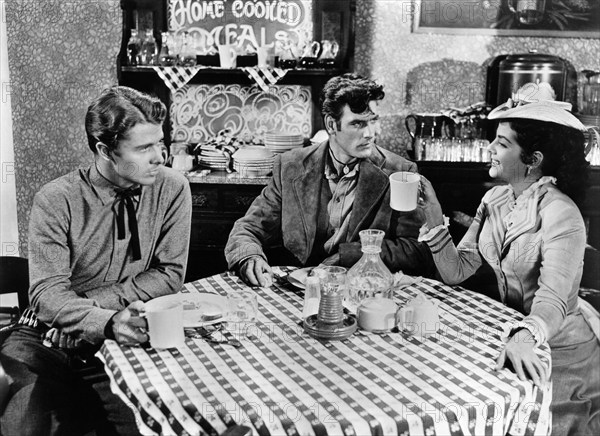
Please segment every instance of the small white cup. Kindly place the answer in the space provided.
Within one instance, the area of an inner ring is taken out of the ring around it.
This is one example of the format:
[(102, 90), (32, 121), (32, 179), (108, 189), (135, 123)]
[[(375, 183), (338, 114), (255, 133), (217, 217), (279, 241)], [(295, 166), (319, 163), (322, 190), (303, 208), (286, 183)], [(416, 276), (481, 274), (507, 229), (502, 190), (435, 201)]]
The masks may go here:
[(270, 66), (271, 57), (270, 56), (270, 51), (272, 51), (271, 47), (267, 45), (263, 46), (258, 47), (257, 54), (257, 66), (260, 68), (266, 68)]
[(396, 314), (396, 322), (400, 330), (402, 330), (412, 335), (419, 335), (423, 337), (436, 334), (440, 326), (440, 321), (438, 304), (436, 301), (417, 297), (409, 302), (407, 305), (399, 309)]
[(223, 68), (236, 68), (237, 53), (233, 44), (228, 45), (220, 45), (218, 49), (219, 49), (219, 53), (220, 65)]
[(145, 314), (148, 324), (148, 331), (151, 347), (160, 349), (184, 346), (185, 340), (183, 322), (183, 305), (181, 301), (163, 301), (158, 299), (145, 302)]
[(173, 159), (172, 164), (172, 168), (179, 171), (184, 171), (184, 172), (192, 170), (194, 165), (194, 157), (190, 155), (186, 154), (173, 155)]
[(368, 331), (390, 331), (395, 325), (395, 321), (397, 306), (393, 300), (388, 298), (382, 298), (379, 294), (379, 296), (367, 298), (358, 306), (357, 313), (358, 324), (361, 329)]
[(392, 209), (399, 211), (411, 211), (417, 208), (418, 191), (420, 179), (420, 175), (412, 172), (397, 172), (389, 175), (390, 187), (390, 205)]

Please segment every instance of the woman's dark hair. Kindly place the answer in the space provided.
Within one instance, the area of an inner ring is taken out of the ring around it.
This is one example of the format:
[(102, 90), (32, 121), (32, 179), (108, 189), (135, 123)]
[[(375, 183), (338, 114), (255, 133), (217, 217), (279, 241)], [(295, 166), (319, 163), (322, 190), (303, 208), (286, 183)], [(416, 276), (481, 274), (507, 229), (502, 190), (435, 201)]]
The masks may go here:
[(375, 100), (380, 100), (384, 98), (385, 94), (382, 86), (371, 80), (359, 75), (352, 73), (348, 73), (343, 75), (332, 78), (326, 83), (321, 93), (320, 100), (321, 109), (323, 117), (330, 114), (336, 122), (338, 129), (340, 128), (339, 122), (342, 116), (344, 106), (347, 104), (352, 112), (358, 114), (362, 114), (369, 110), (369, 102)]
[(128, 87), (117, 86), (106, 90), (89, 106), (85, 120), (85, 127), (90, 149), (95, 153), (97, 152), (96, 146), (98, 142), (104, 143), (112, 150), (116, 149), (118, 142), (126, 137), (130, 129), (139, 123), (162, 124), (166, 116), (166, 106), (158, 99)]
[(540, 151), (544, 156), (541, 166), (542, 174), (546, 176), (554, 176), (557, 180), (557, 187), (579, 205), (583, 202), (589, 174), (589, 163), (585, 158), (584, 146), (585, 140), (584, 133), (576, 129), (555, 123), (535, 120), (517, 119), (510, 119), (509, 123), (512, 129), (516, 132), (518, 145), (522, 148), (521, 159), (525, 164), (533, 163), (533, 152)]

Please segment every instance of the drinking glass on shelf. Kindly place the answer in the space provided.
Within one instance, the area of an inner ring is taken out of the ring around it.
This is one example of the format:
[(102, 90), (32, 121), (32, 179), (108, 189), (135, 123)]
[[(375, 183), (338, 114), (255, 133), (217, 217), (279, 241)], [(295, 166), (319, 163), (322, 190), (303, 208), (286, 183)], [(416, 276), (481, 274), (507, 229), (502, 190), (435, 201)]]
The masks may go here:
[(441, 141), (439, 147), (438, 160), (443, 161), (452, 161), (452, 156), (454, 144), (454, 138), (448, 138)]
[(173, 35), (169, 32), (161, 32), (161, 49), (159, 55), (159, 64), (163, 66), (174, 66), (177, 61), (177, 54), (175, 53), (174, 46)]
[(169, 38), (169, 46), (171, 54), (175, 57), (176, 63), (180, 62), (181, 53), (183, 44), (183, 33), (179, 32), (171, 31), (170, 30), (168, 40)]
[(426, 150), (427, 156), (427, 160), (430, 160), (435, 161), (440, 160), (439, 155), (441, 142), (438, 140), (441, 138), (427, 138), (427, 146)]
[(478, 142), (479, 152), (479, 156), (480, 162), (490, 162), (491, 160), (490, 154), (488, 149), (489, 141), (486, 139), (479, 139)]
[(464, 140), (460, 138), (453, 138), (450, 159), (450, 161), (454, 162), (458, 162), (462, 160), (463, 150), (463, 144)]
[(182, 44), (181, 49), (179, 53), (179, 60), (178, 64), (185, 67), (192, 67), (197, 64), (196, 51), (193, 44), (193, 40), (190, 34), (184, 30), (182, 38)]
[(478, 162), (482, 162), (483, 160), (481, 144), (481, 139), (478, 138), (473, 140), (472, 151), (473, 161)]
[(428, 142), (426, 137), (422, 137), (420, 136), (415, 138), (414, 145), (415, 160), (419, 160), (418, 161), (427, 159), (427, 144)]

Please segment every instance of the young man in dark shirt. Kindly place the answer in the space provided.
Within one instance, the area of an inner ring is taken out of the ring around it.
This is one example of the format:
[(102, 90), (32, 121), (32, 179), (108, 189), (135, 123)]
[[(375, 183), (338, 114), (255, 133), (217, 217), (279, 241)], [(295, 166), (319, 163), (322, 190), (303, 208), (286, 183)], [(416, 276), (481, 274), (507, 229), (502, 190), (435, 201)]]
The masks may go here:
[(0, 361), (12, 381), (9, 399), (0, 421), (2, 434), (82, 434), (92, 428), (100, 434), (137, 433), (132, 412), (109, 390), (108, 381), (92, 386), (81, 378), (77, 370), (94, 354), (105, 339), (110, 338), (122, 344), (139, 344), (147, 341), (146, 322), (140, 315), (146, 300), (179, 291), (184, 279), (188, 251), (191, 217), (191, 196), (188, 182), (180, 173), (165, 167), (162, 152), (162, 126), (167, 108), (157, 99), (125, 87), (116, 87), (106, 91), (88, 107), (85, 124), (89, 146), (94, 154), (94, 161), (89, 167), (77, 170), (45, 185), (35, 196), (30, 218), (29, 234), (30, 296), (31, 307), (0, 348)]

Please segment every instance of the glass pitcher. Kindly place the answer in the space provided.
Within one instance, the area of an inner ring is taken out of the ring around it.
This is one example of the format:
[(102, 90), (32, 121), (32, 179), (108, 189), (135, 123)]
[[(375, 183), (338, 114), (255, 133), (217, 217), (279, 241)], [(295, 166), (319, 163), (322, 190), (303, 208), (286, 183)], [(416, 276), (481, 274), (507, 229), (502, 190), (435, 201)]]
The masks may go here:
[(347, 306), (351, 311), (356, 312), (356, 310), (363, 300), (378, 295), (384, 298), (392, 299), (394, 277), (380, 257), (381, 247), (385, 232), (381, 230), (371, 229), (359, 231), (361, 243), (361, 248), (363, 255), (359, 260), (348, 272), (347, 277), (348, 297)]
[(302, 68), (314, 68), (317, 64), (317, 58), (321, 48), (321, 44), (317, 41), (307, 41), (302, 51), (302, 54), (300, 58), (299, 65)]
[(295, 54), (294, 55), (295, 48), (294, 44), (289, 40), (284, 41), (278, 41), (276, 44), (276, 50), (279, 54), (278, 67), (284, 69), (294, 69), (297, 65), (297, 60)]
[(318, 67), (326, 69), (335, 67), (336, 58), (339, 51), (339, 44), (334, 40), (322, 40), (321, 43), (321, 53), (318, 59)]

